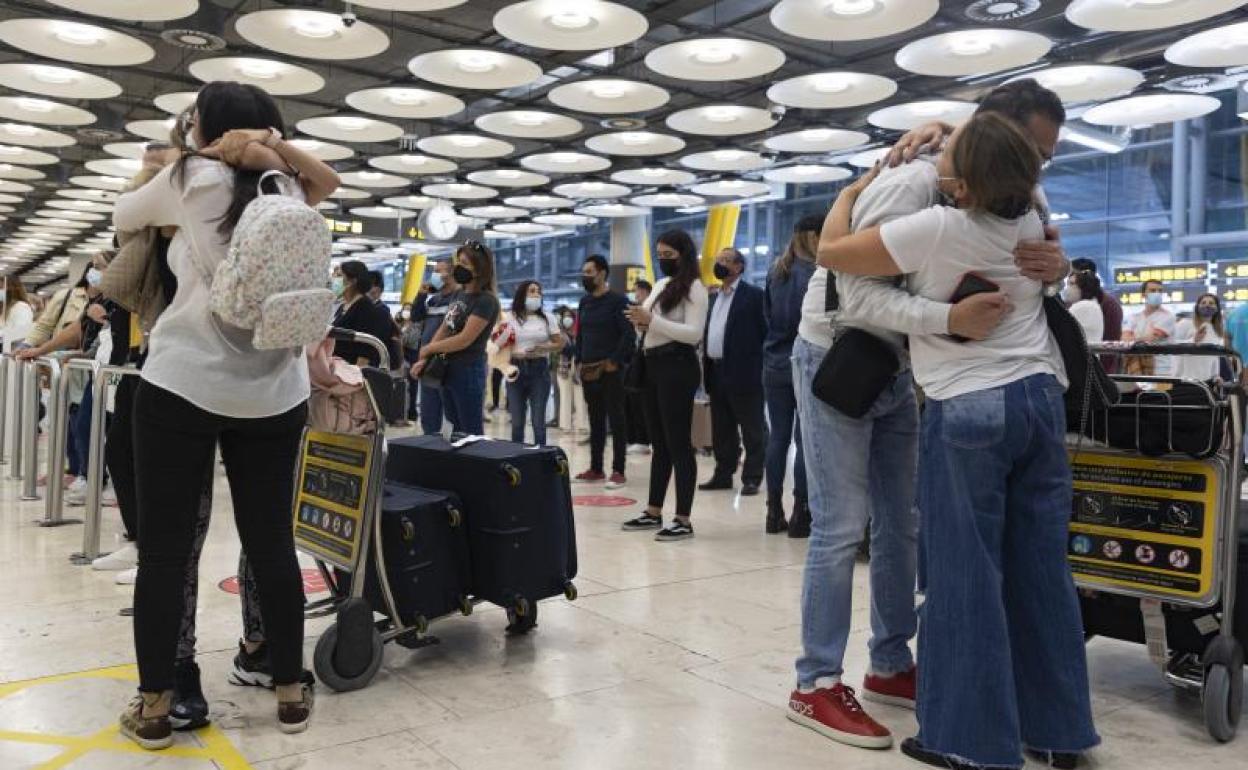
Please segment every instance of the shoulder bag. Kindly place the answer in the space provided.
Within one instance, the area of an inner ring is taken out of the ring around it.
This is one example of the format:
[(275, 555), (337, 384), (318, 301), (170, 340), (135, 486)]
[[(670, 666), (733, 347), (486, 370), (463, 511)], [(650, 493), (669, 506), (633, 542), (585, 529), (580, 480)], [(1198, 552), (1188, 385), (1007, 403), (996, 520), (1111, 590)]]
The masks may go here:
[[(813, 380), (811, 388), (814, 396), (847, 416), (857, 419), (866, 415), (881, 393), (892, 383), (900, 369), (900, 361), (897, 353), (889, 343), (862, 329), (846, 327), (836, 334), (831, 348), (822, 360)], [(839, 307), (834, 274), (830, 269), (827, 273), (827, 287), (825, 295), (825, 312), (831, 312)]]

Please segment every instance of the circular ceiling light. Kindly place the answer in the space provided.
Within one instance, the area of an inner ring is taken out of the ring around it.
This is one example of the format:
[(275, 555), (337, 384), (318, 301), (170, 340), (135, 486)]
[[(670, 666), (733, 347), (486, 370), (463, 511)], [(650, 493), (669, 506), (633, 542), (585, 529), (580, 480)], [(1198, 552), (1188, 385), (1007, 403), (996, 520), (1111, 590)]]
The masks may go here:
[(320, 160), (328, 162), (348, 159), (354, 156), (354, 152), (351, 148), (314, 139), (302, 138), (288, 139), (288, 143)]
[(192, 91), (174, 92), (161, 95), (154, 98), (153, 103), (159, 109), (173, 115), (179, 115), (196, 104), (197, 92)]
[(76, 140), (71, 136), (58, 132), (22, 123), (0, 123), (0, 143), (15, 144), (33, 147), (64, 147), (76, 144)]
[(549, 225), (545, 225), (532, 222), (510, 222), (508, 223), (500, 223), (493, 226), (494, 230), (512, 235), (538, 235), (553, 232), (555, 228)]
[(88, 125), (96, 121), (96, 116), (90, 112), (79, 108), (33, 97), (5, 96), (0, 98), (0, 118), (10, 120), (47, 125), (70, 126)]
[(693, 183), (697, 178), (695, 174), (685, 171), (663, 167), (645, 167), (645, 168), (625, 170), (614, 173), (611, 177), (613, 181), (626, 185), (655, 186), (681, 186)]
[(592, 181), (570, 183), (556, 186), (553, 191), (560, 196), (572, 199), (607, 199), (623, 197), (631, 193), (632, 189), (626, 185)]
[(1074, 24), (1093, 30), (1122, 32), (1160, 29), (1198, 22), (1246, 5), (1244, 0), (1073, 0), (1066, 10), (1066, 18)]
[(562, 151), (527, 156), (521, 159), (521, 165), (528, 169), (547, 174), (596, 173), (610, 168), (612, 162), (603, 157), (582, 153)]
[(120, 20), (143, 22), (159, 22), (176, 20), (192, 15), (198, 10), (198, 0), (47, 0), (53, 5), (85, 14)]
[(467, 216), (485, 219), (506, 219), (526, 216), (528, 213), (527, 209), (498, 205), (484, 206), (463, 209), (462, 213)]
[(851, 41), (875, 39), (894, 35), (918, 27), (931, 19), (939, 10), (939, 0), (782, 0), (771, 9), (770, 18), (773, 25), (782, 32), (805, 39), (829, 41)]
[(188, 68), (191, 75), (206, 83), (217, 81), (232, 81), (253, 85), (275, 96), (287, 96), (311, 94), (324, 89), (325, 81), (321, 76), (308, 69), (276, 60), (247, 57), (223, 57), (193, 61)]
[(10, 163), (0, 162), (0, 179), (23, 180), (38, 180), (47, 177), (43, 172)]
[(17, 63), (2, 63), (0, 67), (0, 82), (11, 89), (53, 97), (75, 99), (110, 99), (122, 94), (122, 87), (113, 81), (101, 77), (65, 67), (39, 64)]
[(691, 188), (692, 192), (702, 196), (719, 197), (750, 197), (767, 194), (771, 189), (767, 183), (737, 179), (728, 179), (709, 182), (696, 185)]
[(0, 41), (26, 52), (53, 59), (95, 66), (130, 66), (145, 63), (155, 57), (155, 50), (137, 38), (102, 27), (64, 20), (26, 18), (0, 22)]
[(1064, 103), (1077, 103), (1109, 99), (1128, 94), (1145, 81), (1143, 74), (1130, 68), (1105, 65), (1080, 65), (1076, 64), (1053, 67), (1020, 75), (1007, 81), (1034, 79), (1041, 85), (1056, 93)]
[(896, 64), (905, 70), (926, 76), (956, 77), (991, 73), (1032, 64), (1045, 56), (1052, 47), (1052, 40), (1040, 34), (1008, 29), (977, 28), (940, 34), (920, 39), (901, 48), (895, 55)]
[(597, 223), (597, 219), (593, 217), (580, 214), (570, 213), (559, 213), (534, 216), (533, 222), (554, 227), (576, 227), (592, 225)]
[(890, 130), (907, 131), (929, 122), (940, 121), (955, 125), (962, 123), (972, 116), (976, 108), (975, 103), (945, 100), (927, 100), (895, 105), (872, 112), (867, 119), (871, 125)]
[(889, 78), (871, 74), (840, 71), (831, 71), (804, 75), (779, 82), (771, 87), (767, 93), (768, 99), (778, 104), (805, 109), (838, 109), (866, 105), (887, 99), (897, 91), (897, 83)]
[(487, 114), (477, 118), (474, 123), (477, 128), (488, 133), (510, 137), (536, 139), (560, 138), (575, 135), (583, 130), (582, 124), (575, 119), (548, 112), (536, 111), (514, 110)]
[(684, 140), (675, 136), (645, 131), (626, 131), (622, 132), (599, 134), (587, 140), (585, 145), (592, 151), (608, 155), (639, 157), (662, 155), (680, 151), (687, 145)]
[(427, 137), (418, 141), (417, 146), (422, 152), (448, 157), (466, 159), (489, 159), (507, 156), (515, 151), (515, 146), (505, 141), (472, 134), (443, 134), (445, 135)]
[(775, 71), (785, 63), (785, 55), (780, 49), (768, 44), (745, 39), (744, 38), (704, 38), (671, 43), (652, 50), (645, 58), (646, 66), (657, 73), (674, 79), (721, 82), (759, 77)]
[(341, 181), (345, 184), (360, 188), (373, 189), (392, 189), (405, 187), (409, 186), (409, 181), (402, 177), (374, 171), (356, 171), (340, 173)]
[(965, 9), (966, 16), (973, 21), (988, 23), (1017, 19), (1030, 15), (1041, 8), (1041, 0), (977, 0)]
[(125, 128), (129, 133), (155, 141), (169, 141), (171, 132), (175, 127), (176, 121), (173, 117), (162, 120), (146, 120), (132, 121), (126, 124)]
[(51, 154), (27, 148), (0, 144), (0, 164), (7, 165), (11, 164), (24, 165), (49, 165), (59, 163), (60, 159)]
[(1168, 47), (1165, 52), (1166, 60), (1179, 66), (1228, 68), (1248, 64), (1248, 21), (1210, 29), (1187, 37)]
[(328, 195), (329, 198), (339, 200), (363, 200), (372, 197), (371, 194), (362, 190), (340, 186), (332, 193)]
[(654, 110), (668, 103), (671, 95), (664, 89), (650, 84), (627, 80), (611, 79), (594, 79), (570, 83), (553, 88), (547, 95), (551, 102), (562, 108), (586, 113), (611, 115), (632, 114)]
[(370, 207), (358, 207), (350, 209), (350, 214), (354, 216), (390, 220), (398, 220), (410, 218), (417, 216), (417, 212), (389, 206), (372, 206)]
[(504, 37), (527, 46), (557, 51), (595, 51), (623, 46), (638, 40), (645, 34), (649, 26), (645, 16), (625, 6), (603, 0), (527, 0), (506, 6), (494, 15), (493, 24), (496, 31)]
[(869, 141), (870, 137), (862, 132), (831, 128), (811, 128), (770, 137), (765, 142), (765, 147), (779, 152), (802, 153), (837, 152), (865, 144)]
[(541, 69), (537, 64), (517, 56), (496, 51), (481, 49), (448, 49), (421, 54), (410, 61), (408, 67), (412, 74), (427, 81), (458, 89), (502, 90), (526, 85), (535, 81), (543, 75)]
[(732, 148), (725, 148), (716, 150), (692, 154), (680, 159), (680, 163), (686, 167), (704, 171), (728, 171), (745, 172), (759, 170), (771, 165), (772, 161), (755, 152)]
[(547, 195), (529, 195), (527, 196), (515, 196), (504, 199), (505, 205), (528, 209), (543, 210), (547, 209), (570, 208), (576, 204), (573, 200)]
[(789, 184), (807, 184), (835, 182), (850, 178), (853, 174), (847, 169), (840, 167), (815, 164), (802, 164), (781, 168), (771, 169), (764, 172), (763, 177), (768, 181)]
[(54, 199), (48, 201), (46, 205), (52, 208), (59, 209), (85, 211), (100, 213), (105, 213), (113, 211), (114, 207), (111, 203), (105, 203), (96, 201), (82, 200), (64, 200)]
[(305, 119), (295, 124), (299, 131), (315, 137), (331, 140), (358, 143), (371, 143), (392, 141), (402, 136), (404, 132), (400, 126), (371, 118), (353, 115), (334, 115), (322, 117)]
[(670, 128), (684, 133), (711, 136), (733, 136), (760, 132), (770, 129), (777, 123), (777, 119), (766, 109), (733, 105), (711, 105), (682, 110), (674, 113), (667, 118), (666, 123)]
[(70, 178), (69, 182), (74, 185), (87, 188), (113, 192), (122, 192), (127, 185), (129, 180), (127, 176), (118, 176), (114, 174), (91, 176), (75, 176)]
[[(45, 217), (55, 219), (63, 219), (81, 222), (98, 222), (107, 219), (104, 215), (95, 213), (70, 210), (64, 210), (52, 208), (40, 209), (35, 212), (37, 217)], [(29, 223), (36, 224), (44, 224), (31, 219)]]
[(20, 182), (8, 180), (0, 180), (0, 193), (28, 193), (34, 190), (33, 186)]
[(406, 195), (408, 196), (390, 197), (386, 198), (382, 201), (388, 206), (414, 210), (423, 210), (431, 207), (439, 202), (437, 199), (426, 196)]
[(339, 15), (315, 10), (286, 8), (257, 11), (240, 16), (235, 23), (236, 32), (249, 42), (267, 50), (291, 56), (323, 60), (346, 60), (372, 57), (385, 51), (389, 45), (389, 40), (385, 33), (371, 24), (359, 20), (347, 27)]
[(471, 182), (487, 186), (509, 188), (537, 187), (549, 183), (551, 178), (542, 174), (516, 169), (494, 169), (471, 172), (467, 177)]
[(411, 87), (382, 87), (352, 92), (345, 97), (348, 105), (362, 112), (390, 117), (410, 119), (429, 119), (449, 117), (462, 112), (466, 107), (463, 101), (455, 97), (426, 89)]
[(638, 206), (654, 208), (680, 208), (704, 205), (706, 200), (698, 195), (686, 194), (674, 192), (662, 192), (634, 197), (631, 202)]
[(458, 171), (458, 164), (445, 159), (413, 154), (382, 156), (373, 158), (368, 161), (369, 165), (381, 170), (399, 174), (412, 175), (449, 174)]
[(462, 5), (468, 0), (355, 0), (354, 4), (359, 6), (382, 10), (406, 12), (426, 12), (442, 10)]
[(430, 197), (454, 200), (484, 200), (499, 196), (499, 190), (492, 188), (468, 183), (457, 182), (426, 185), (420, 189), (422, 194)]
[(851, 156), (848, 160), (848, 164), (856, 168), (867, 169), (871, 168), (891, 151), (891, 147), (887, 146), (864, 151)]
[(99, 189), (87, 189), (63, 188), (56, 191), (56, 195), (70, 199), (109, 202), (115, 202), (118, 197), (117, 193)]
[(1088, 109), (1081, 117), (1086, 123), (1105, 126), (1146, 126), (1196, 118), (1216, 111), (1221, 105), (1220, 100), (1212, 96), (1175, 93), (1155, 93), (1130, 97), (1109, 102)]
[(119, 143), (110, 143), (103, 146), (103, 150), (110, 155), (121, 158), (125, 158), (141, 160), (146, 151), (147, 142), (121, 142)]

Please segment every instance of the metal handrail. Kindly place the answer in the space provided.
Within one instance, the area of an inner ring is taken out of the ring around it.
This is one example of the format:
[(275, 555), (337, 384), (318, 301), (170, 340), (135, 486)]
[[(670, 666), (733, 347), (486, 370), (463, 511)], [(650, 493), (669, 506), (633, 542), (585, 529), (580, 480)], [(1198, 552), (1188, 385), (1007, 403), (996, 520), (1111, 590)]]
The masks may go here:
[(0, 358), (0, 466), (7, 463), (6, 441), (7, 437), (8, 405), (7, 401), (10, 371), (11, 354), (2, 354)]
[(91, 417), (87, 471), (87, 488), (82, 551), (71, 556), (71, 561), (80, 565), (89, 564), (101, 555), (101, 526), (104, 454), (106, 431), (107, 398), (111, 378), (137, 375), (141, 372), (137, 368), (119, 366), (103, 365), (91, 360), (92, 367), (93, 409)]
[[(14, 369), (11, 365), (9, 377), (12, 381), (13, 393), (13, 413), (7, 416), (7, 421), (11, 426), (13, 448), (8, 477), (18, 481), (21, 477), (22, 443), (21, 439), (23, 423), (22, 415), (24, 410), (24, 369), (19, 361)], [(10, 355), (6, 360), (16, 362)]]
[[(65, 462), (68, 424), (68, 396), (71, 377), (61, 376), (51, 392), (49, 427), (49, 455), (47, 463), (48, 493), (46, 498), (44, 526), (56, 526), (69, 523), (81, 523), (80, 519), (66, 519), (63, 514), (63, 504), (64, 490), (61, 481)], [(95, 374), (99, 366), (94, 360), (77, 358), (65, 362), (65, 370), (83, 370)]]
[[(61, 379), (61, 363), (56, 358), (44, 356), (25, 361), (23, 394), (25, 398), (22, 417), (23, 436), (22, 478), (23, 482), (21, 500), (26, 501), (38, 500), (37, 484), (38, 472), (38, 432), (40, 396), (41, 392), (38, 379), (38, 372), (41, 367), (48, 370), (50, 387), (55, 390)], [(57, 479), (49, 479), (49, 487), (56, 486), (59, 481), (59, 473)], [(46, 522), (40, 522), (45, 526), (57, 526), (63, 522)]]

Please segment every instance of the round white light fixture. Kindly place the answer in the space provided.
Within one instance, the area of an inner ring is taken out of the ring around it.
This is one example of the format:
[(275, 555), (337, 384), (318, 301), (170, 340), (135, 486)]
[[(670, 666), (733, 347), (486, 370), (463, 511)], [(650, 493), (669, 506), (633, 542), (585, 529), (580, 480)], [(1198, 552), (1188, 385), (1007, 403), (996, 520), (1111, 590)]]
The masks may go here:
[(666, 120), (667, 125), (674, 130), (684, 133), (709, 136), (731, 136), (749, 134), (767, 130), (775, 126), (777, 120), (768, 110), (760, 108), (720, 104), (691, 108), (673, 113)]
[(512, 235), (539, 235), (553, 232), (555, 228), (549, 225), (545, 225), (532, 222), (509, 222), (507, 223), (500, 223), (493, 226), (494, 230)]
[(781, 168), (771, 169), (764, 172), (763, 176), (767, 181), (791, 184), (808, 184), (837, 182), (848, 178), (854, 175), (849, 170), (841, 167), (815, 164), (802, 164)]
[(396, 124), (356, 115), (334, 115), (322, 117), (305, 119), (296, 124), (299, 131), (318, 138), (355, 143), (371, 143), (392, 141), (404, 135), (403, 129)]
[(1167, 48), (1165, 52), (1166, 60), (1179, 66), (1229, 68), (1248, 64), (1248, 22), (1241, 22), (1210, 29), (1187, 37)]
[(118, 142), (103, 145), (103, 150), (110, 155), (121, 158), (125, 158), (141, 160), (146, 151), (147, 142)]
[(357, 91), (347, 95), (346, 100), (348, 105), (362, 112), (390, 117), (410, 119), (430, 119), (448, 117), (458, 114), (465, 109), (465, 102), (455, 97), (426, 89), (410, 87), (384, 87)]
[(33, 186), (20, 182), (8, 180), (0, 180), (0, 193), (21, 194), (33, 191)]
[(536, 187), (550, 183), (550, 178), (545, 175), (518, 169), (493, 169), (473, 172), (467, 175), (468, 180), (474, 183), (492, 187), (513, 188)]
[(781, 152), (799, 153), (838, 152), (865, 144), (869, 141), (870, 136), (862, 132), (840, 129), (819, 127), (806, 129), (770, 137), (765, 142), (765, 146), (769, 149)]
[(65, 200), (53, 199), (48, 201), (46, 205), (51, 208), (56, 209), (83, 211), (98, 213), (107, 213), (112, 211), (115, 207), (110, 203), (106, 203), (94, 201), (80, 200)]
[(358, 20), (350, 26), (345, 25), (338, 14), (314, 10), (286, 8), (256, 11), (239, 17), (234, 28), (240, 36), (263, 49), (291, 56), (322, 60), (348, 60), (372, 57), (385, 51), (389, 45), (389, 40), (385, 33), (371, 24)]
[(955, 125), (962, 123), (972, 116), (976, 108), (975, 103), (945, 100), (928, 100), (895, 105), (872, 112), (867, 119), (870, 124), (885, 129), (907, 131), (929, 122), (940, 121)]
[(458, 165), (452, 161), (423, 155), (411, 154), (374, 157), (368, 161), (369, 165), (381, 170), (398, 174), (412, 175), (450, 174), (458, 171)]
[(645, 34), (649, 26), (645, 16), (625, 6), (603, 0), (527, 0), (506, 6), (495, 14), (493, 21), (495, 30), (504, 37), (527, 46), (558, 51), (594, 51), (618, 47), (634, 42)]
[(598, 153), (609, 155), (638, 157), (664, 155), (682, 150), (686, 145), (684, 140), (675, 136), (645, 131), (626, 131), (596, 135), (585, 141), (587, 148)]
[(1095, 106), (1083, 113), (1082, 120), (1093, 125), (1114, 126), (1146, 126), (1196, 118), (1216, 111), (1221, 105), (1220, 100), (1212, 96), (1175, 93), (1155, 93), (1124, 98)]
[(503, 199), (506, 205), (528, 209), (543, 210), (547, 209), (570, 208), (575, 205), (574, 200), (548, 195), (537, 194), (539, 195), (514, 196)]
[(493, 90), (502, 90), (530, 84), (542, 76), (541, 68), (535, 63), (514, 55), (486, 49), (448, 49), (421, 54), (410, 61), (408, 66), (412, 74), (427, 81), (458, 89)]
[(874, 103), (889, 98), (897, 91), (897, 82), (885, 77), (857, 72), (830, 71), (804, 75), (782, 81), (772, 86), (767, 93), (768, 99), (778, 104), (805, 109), (841, 109)]
[(99, 189), (87, 189), (63, 188), (56, 191), (56, 195), (62, 197), (70, 199), (107, 202), (111, 203), (116, 201), (118, 194), (113, 192)]
[[(35, 212), (36, 216), (45, 218), (60, 219), (82, 222), (99, 222), (107, 219), (104, 215), (95, 213), (70, 210), (64, 210), (53, 208), (40, 209)], [(43, 224), (31, 219), (30, 224)]]
[(47, 125), (70, 126), (88, 125), (96, 121), (96, 116), (90, 112), (79, 108), (33, 97), (11, 96), (0, 97), (0, 119)]
[(645, 167), (645, 168), (625, 170), (612, 174), (611, 179), (623, 185), (656, 186), (681, 186), (692, 184), (697, 178), (695, 174), (681, 170), (663, 167)]
[(725, 148), (717, 150), (696, 153), (681, 158), (680, 163), (689, 168), (704, 171), (716, 171), (721, 172), (728, 171), (745, 172), (759, 170), (771, 165), (771, 161), (756, 152), (732, 148)]
[(1245, 5), (1244, 0), (1073, 0), (1066, 10), (1066, 18), (1074, 24), (1093, 30), (1122, 32), (1160, 29), (1198, 22), (1235, 9)]
[(468, 0), (355, 0), (355, 5), (382, 10), (398, 11), (411, 13), (437, 11), (455, 7), (464, 4)]
[(533, 221), (538, 224), (561, 228), (586, 226), (596, 224), (597, 219), (593, 217), (580, 214), (570, 213), (559, 213), (534, 216)]
[(328, 162), (348, 159), (354, 156), (354, 151), (348, 147), (319, 140), (300, 137), (288, 140), (288, 143), (312, 155), (320, 160)]
[(414, 210), (423, 210), (431, 207), (438, 203), (437, 199), (426, 196), (407, 195), (409, 196), (388, 197), (384, 199), (383, 203), (388, 206)]
[(77, 144), (73, 136), (23, 123), (0, 123), (0, 143), (15, 144), (32, 147), (63, 147)]
[(73, 99), (110, 99), (122, 94), (122, 87), (113, 81), (95, 75), (64, 67), (40, 64), (18, 63), (2, 63), (0, 67), (0, 82), (12, 89), (53, 97)]
[(631, 201), (634, 205), (653, 208), (682, 208), (703, 205), (706, 201), (702, 196), (672, 192), (662, 192), (634, 197)]
[(421, 194), (431, 197), (455, 200), (484, 200), (498, 196), (499, 191), (489, 187), (467, 183), (443, 183), (426, 185), (421, 188)]
[(829, 41), (850, 41), (876, 39), (893, 35), (918, 27), (931, 19), (939, 10), (939, 0), (782, 0), (771, 9), (770, 18), (773, 25), (782, 32), (805, 39)]
[(697, 195), (713, 197), (749, 197), (767, 194), (771, 189), (767, 183), (736, 179), (726, 179), (699, 184), (692, 187), (691, 191)]
[(194, 77), (206, 83), (217, 81), (233, 81), (256, 86), (274, 96), (288, 96), (310, 94), (321, 90), (325, 85), (324, 79), (318, 74), (308, 69), (277, 60), (247, 57), (222, 57), (193, 61), (187, 69)]
[(528, 211), (522, 208), (498, 205), (465, 208), (462, 212), (464, 215), (476, 218), (489, 219), (507, 219), (526, 216)]
[(40, 171), (19, 165), (13, 165), (12, 163), (0, 162), (0, 179), (21, 180), (37, 180), (45, 178), (47, 175)]
[(407, 187), (410, 181), (402, 177), (374, 171), (341, 172), (340, 177), (343, 183), (355, 187), (369, 189), (393, 189)]
[(370, 193), (357, 189), (345, 187), (339, 187), (334, 192), (329, 194), (328, 198), (339, 200), (363, 200), (372, 197)]
[(120, 20), (144, 22), (159, 22), (176, 20), (192, 15), (198, 10), (199, 0), (47, 0), (53, 5), (85, 14)]
[(785, 55), (780, 49), (768, 44), (739, 38), (722, 37), (687, 40), (668, 44), (652, 50), (645, 58), (646, 66), (657, 73), (675, 79), (699, 81), (730, 81), (760, 77), (776, 70), (785, 63)]
[(154, 98), (153, 103), (158, 109), (176, 116), (195, 105), (198, 92), (192, 91), (185, 92), (174, 92), (161, 95)]
[(596, 173), (608, 169), (612, 162), (599, 156), (582, 153), (565, 151), (528, 155), (520, 160), (521, 165), (528, 169), (547, 174), (574, 174)]
[(0, 144), (0, 165), (49, 165), (59, 163), (60, 159), (54, 155), (29, 148)]
[(1040, 34), (1009, 29), (976, 28), (940, 34), (920, 39), (901, 48), (895, 55), (896, 64), (905, 70), (926, 76), (957, 77), (993, 73), (1034, 63), (1044, 57), (1052, 47), (1052, 41)]
[(1130, 93), (1144, 81), (1143, 74), (1130, 68), (1105, 65), (1080, 65), (1076, 64), (1053, 67), (1028, 73), (1012, 78), (1008, 82), (1033, 78), (1041, 85), (1056, 93), (1064, 103), (1077, 103), (1106, 100)]
[(0, 41), (20, 50), (48, 58), (93, 66), (131, 66), (145, 63), (155, 57), (155, 51), (140, 39), (102, 27), (57, 19), (27, 18), (0, 21)]
[(488, 159), (504, 157), (516, 151), (514, 145), (501, 140), (473, 134), (446, 134), (444, 135), (427, 137), (418, 141), (417, 146), (422, 152), (448, 157), (466, 159)]
[(128, 176), (118, 176), (114, 174), (102, 175), (76, 176), (70, 178), (69, 182), (74, 185), (86, 188), (111, 192), (122, 192), (129, 182)]
[(609, 79), (595, 79), (574, 82), (559, 86), (551, 90), (547, 96), (552, 103), (565, 109), (594, 114), (631, 114), (651, 111), (665, 105), (670, 99), (670, 94), (664, 89), (650, 84), (627, 80)]
[(584, 130), (582, 124), (575, 119), (553, 113), (538, 111), (512, 110), (482, 115), (473, 122), (477, 128), (488, 133), (515, 138), (542, 139), (558, 138), (572, 136)]
[(617, 198), (631, 194), (632, 188), (623, 184), (617, 184), (595, 181), (585, 181), (554, 186), (554, 193), (565, 198), (576, 199), (589, 199), (593, 200)]
[(881, 147), (858, 153), (850, 157), (847, 162), (855, 168), (868, 169), (872, 168), (876, 163), (891, 151), (891, 147)]
[(154, 141), (168, 141), (176, 123), (174, 117), (162, 120), (141, 120), (128, 122), (125, 127), (128, 132)]
[(349, 210), (350, 214), (354, 216), (387, 220), (392, 220), (392, 221), (412, 218), (417, 216), (417, 212), (400, 208), (385, 206), (371, 206), (369, 207), (357, 207)]

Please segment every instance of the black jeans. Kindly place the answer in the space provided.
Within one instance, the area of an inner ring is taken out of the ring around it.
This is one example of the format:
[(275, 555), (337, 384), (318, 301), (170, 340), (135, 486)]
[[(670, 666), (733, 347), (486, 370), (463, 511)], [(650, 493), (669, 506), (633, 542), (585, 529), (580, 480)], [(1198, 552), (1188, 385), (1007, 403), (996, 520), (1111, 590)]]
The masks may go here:
[(138, 524), (138, 508), (133, 448), (133, 414), (138, 378), (132, 375), (121, 378), (116, 388), (113, 417), (106, 436), (104, 461), (107, 471), (112, 480), (126, 537), (131, 540), (137, 540)]
[(715, 363), (711, 362), (708, 368), (708, 391), (710, 395), (714, 454), (716, 462), (714, 478), (718, 480), (730, 480), (735, 477), (744, 444), (745, 458), (741, 476), (743, 484), (761, 485), (764, 478), (768, 432), (764, 410), (764, 394), (762, 390), (744, 392), (733, 390), (730, 384), (720, 381)]
[(674, 470), (676, 493), (676, 516), (687, 517), (691, 515), (696, 483), (696, 461), (691, 438), (694, 396), (702, 379), (696, 351), (690, 347), (671, 354), (647, 357), (644, 396), (645, 412), (652, 449), (648, 505), (662, 509), (669, 483)]
[(210, 482), (203, 471), (219, 441), (230, 485), (236, 525), (256, 581), (275, 685), (297, 684), (302, 670), (304, 590), (293, 544), (292, 513), (294, 482), (301, 434), (306, 418), (306, 403), (271, 418), (243, 419), (215, 415), (147, 381), (138, 385), (134, 408), (134, 441), (139, 519), (139, 569), (135, 595), (134, 631), (141, 692), (157, 692), (173, 689), (175, 655), (185, 602), (184, 589), (204, 484)]
[(626, 419), (628, 427), (628, 444), (633, 444), (647, 446), (651, 443), (645, 417), (644, 394), (640, 392), (631, 392), (626, 394)]
[(612, 372), (603, 371), (599, 379), (593, 382), (583, 382), (583, 391), (588, 410), (590, 430), (591, 470), (602, 472), (604, 468), (604, 461), (607, 427), (609, 422), (612, 441), (613, 454), (612, 471), (623, 474), (625, 469), (628, 434), (625, 405), (625, 393), (622, 380), (622, 371)]

